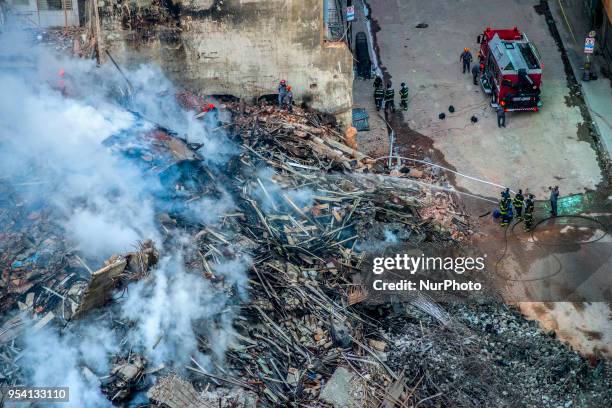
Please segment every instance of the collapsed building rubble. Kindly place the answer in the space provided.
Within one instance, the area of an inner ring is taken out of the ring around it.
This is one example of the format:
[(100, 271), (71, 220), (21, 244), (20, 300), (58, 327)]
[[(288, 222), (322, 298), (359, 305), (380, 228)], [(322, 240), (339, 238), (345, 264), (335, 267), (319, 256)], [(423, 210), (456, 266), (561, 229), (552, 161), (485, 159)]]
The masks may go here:
[(135, 354), (116, 362), (109, 375), (100, 379), (102, 391), (108, 396), (111, 401), (120, 401), (128, 397), (133, 390), (139, 387), (144, 376), (145, 358), (139, 354)]
[[(146, 281), (163, 253), (164, 243), (177, 240), (189, 248), (183, 260), (188, 272), (211, 282), (218, 292), (236, 293), (246, 289), (230, 279), (233, 262), (249, 260), (248, 301), (235, 297), (239, 314), (232, 324), (235, 334), (220, 359), (205, 368), (194, 358), (177, 373), (164, 366), (151, 366), (144, 355), (127, 349), (112, 358), (112, 368), (105, 374), (83, 367), (84, 375), (94, 379), (110, 401), (119, 404), (146, 390), (149, 405), (158, 407), (359, 406), (504, 406), (516, 392), (506, 385), (517, 378), (537, 373), (532, 393), (542, 388), (558, 404), (560, 387), (579, 404), (592, 398), (604, 398), (611, 376), (599, 365), (594, 366), (503, 307), (496, 299), (486, 314), (476, 306), (449, 306), (447, 310), (423, 296), (408, 304), (372, 305), (366, 302), (369, 295), (359, 277), (371, 241), (384, 242), (390, 232), (397, 243), (415, 248), (449, 249), (470, 235), (469, 219), (461, 217), (450, 192), (434, 193), (411, 179), (424, 177), (418, 170), (390, 176), (386, 167), (356, 150), (324, 115), (297, 108), (291, 114), (267, 105), (249, 106), (227, 102), (224, 107), (233, 114), (231, 122), (211, 127), (210, 131), (228, 130), (237, 153), (221, 170), (207, 165), (205, 146), (190, 144), (160, 126), (137, 134), (127, 132), (104, 141), (106, 146), (154, 173), (165, 187), (159, 194), (173, 199), (157, 207), (162, 243), (143, 241), (135, 252), (109, 258), (96, 272), (63, 240), (60, 228), (53, 228), (44, 209), (23, 217), (20, 206), (3, 205), (2, 262), (3, 311), (18, 308), (34, 317), (34, 329), (55, 320), (63, 322), (97, 312), (109, 313), (118, 331), (129, 332), (131, 325), (113, 314), (111, 294), (135, 281)], [(20, 336), (25, 332), (26, 321), (21, 315), (6, 320), (0, 330), (1, 382), (14, 385), (19, 379)], [(210, 222), (190, 218), (191, 205), (206, 197), (220, 199), (228, 193), (236, 204)], [(545, 387), (551, 380), (542, 374), (555, 362), (553, 356), (561, 360), (555, 381), (559, 386)], [(200, 335), (198, 350), (208, 355), (220, 340)], [(480, 375), (495, 375), (499, 379), (484, 390), (480, 389), (487, 379), (469, 380)], [(521, 331), (521, 345), (501, 335), (509, 330)], [(187, 97), (179, 96), (186, 109), (198, 108)], [(22, 227), (15, 220), (24, 218), (34, 221)], [(534, 363), (543, 364), (536, 373)], [(546, 349), (546, 357), (537, 354)]]

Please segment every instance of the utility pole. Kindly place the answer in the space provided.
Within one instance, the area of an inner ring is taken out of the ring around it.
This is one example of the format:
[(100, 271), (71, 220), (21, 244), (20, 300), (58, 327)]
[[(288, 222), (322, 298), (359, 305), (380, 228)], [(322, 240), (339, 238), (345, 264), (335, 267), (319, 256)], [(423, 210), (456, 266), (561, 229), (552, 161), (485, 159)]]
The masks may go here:
[(595, 40), (596, 32), (592, 30), (589, 32), (588, 36), (585, 40), (584, 51), (585, 55), (584, 68), (582, 79), (584, 81), (590, 81), (591, 77), (591, 56), (594, 52)]
[(102, 51), (103, 45), (103, 41), (101, 37), (101, 33), (100, 20), (97, 0), (91, 0), (91, 5), (93, 8), (93, 15), (95, 19), (96, 41), (96, 45), (98, 57), (98, 63), (100, 64), (104, 62)]
[(67, 27), (68, 25), (67, 16), (66, 1), (68, 0), (62, 0), (62, 6), (64, 14), (64, 21), (65, 25), (64, 30), (64, 34), (67, 34), (68, 30)]

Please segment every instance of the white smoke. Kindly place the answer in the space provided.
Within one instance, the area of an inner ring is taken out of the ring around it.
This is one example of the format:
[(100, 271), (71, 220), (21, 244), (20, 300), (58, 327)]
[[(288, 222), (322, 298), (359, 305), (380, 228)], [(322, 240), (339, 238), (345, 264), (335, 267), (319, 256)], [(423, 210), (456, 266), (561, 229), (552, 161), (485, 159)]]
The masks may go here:
[(24, 369), (25, 373), (28, 377), (30, 386), (49, 387), (69, 387), (69, 398), (70, 402), (64, 405), (72, 407), (86, 407), (90, 408), (113, 407), (102, 393), (96, 379), (84, 375), (85, 369), (94, 372), (108, 372), (108, 356), (118, 351), (117, 343), (111, 331), (103, 326), (99, 325), (95, 327), (82, 326), (76, 331), (66, 331), (60, 335), (56, 329), (45, 328), (37, 332), (31, 331), (25, 337), (25, 350), (19, 363)]
[[(290, 205), (283, 196), (284, 195), (296, 206), (301, 208), (311, 206), (314, 202), (314, 192), (308, 188), (299, 188), (295, 189), (286, 187), (281, 185), (274, 180), (275, 173), (273, 169), (266, 167), (257, 171), (257, 183), (254, 194), (264, 211), (268, 213), (275, 212), (282, 208), (286, 208)], [(294, 210), (287, 208), (291, 211)]]
[(383, 232), (385, 238), (384, 241), (385, 243), (394, 244), (399, 242), (397, 235), (392, 231), (386, 228), (385, 228)]
[(217, 198), (203, 197), (193, 201), (188, 204), (182, 215), (191, 220), (201, 222), (208, 225), (215, 225), (219, 224), (221, 217), (237, 209), (237, 207), (231, 196), (226, 191), (221, 191), (221, 197)]
[[(98, 258), (107, 257), (116, 251), (129, 249), (136, 239), (153, 238), (158, 237), (153, 221), (152, 203), (149, 198), (151, 187), (144, 183), (140, 171), (111, 154), (101, 143), (104, 139), (131, 126), (134, 122), (131, 114), (102, 101), (95, 106), (64, 98), (49, 87), (33, 86), (20, 77), (0, 73), (0, 88), (6, 90), (0, 96), (0, 171), (15, 183), (21, 193), (50, 203), (58, 213), (69, 238), (79, 244), (78, 249), (87, 255)], [(27, 186), (32, 182), (36, 183), (33, 188)]]
[[(113, 254), (132, 250), (137, 241), (148, 239), (161, 243), (161, 237), (155, 221), (155, 194), (161, 188), (158, 181), (101, 144), (108, 137), (123, 132), (152, 128), (153, 124), (143, 125), (139, 116), (173, 130), (190, 141), (203, 143), (202, 152), (208, 163), (223, 163), (234, 152), (223, 133), (205, 126), (179, 107), (175, 100), (175, 89), (156, 67), (143, 66), (135, 71), (125, 70), (136, 92), (129, 105), (137, 115), (122, 108), (112, 99), (125, 84), (123, 78), (108, 65), (98, 68), (91, 62), (58, 58), (25, 44), (17, 45), (21, 40), (11, 39), (11, 52), (35, 57), (36, 69), (26, 72), (0, 72), (0, 171), (4, 181), (12, 184), (22, 198), (44, 201), (55, 213), (55, 221), (64, 228), (68, 240), (90, 259), (99, 261)], [(198, 273), (184, 270), (181, 248), (164, 248), (172, 256), (164, 257), (148, 278), (129, 286), (126, 299), (119, 299), (119, 318), (129, 320), (134, 326), (125, 342), (98, 320), (68, 326), (62, 332), (52, 329), (26, 333), (24, 356), (20, 364), (33, 386), (70, 386), (71, 400), (69, 407), (111, 407), (97, 384), (82, 373), (86, 365), (99, 376), (108, 373), (110, 357), (127, 347), (142, 351), (149, 362), (182, 368), (192, 355), (204, 365), (211, 358), (198, 351), (198, 337), (207, 338), (215, 357), (220, 360), (233, 338), (233, 311), (228, 305), (229, 297)], [(226, 192), (221, 199), (205, 197), (193, 202), (187, 210), (187, 216), (206, 224), (216, 224), (221, 214), (235, 209), (235, 204)], [(237, 285), (239, 294), (245, 295), (247, 258), (239, 256), (215, 267), (215, 273), (226, 277), (226, 286)], [(64, 97), (56, 86), (60, 67), (65, 70), (68, 97)]]
[[(170, 128), (191, 143), (204, 143), (204, 157), (205, 161), (218, 164), (223, 163), (238, 151), (232, 145), (228, 144), (223, 132), (210, 133), (210, 128), (217, 124), (206, 123), (210, 126), (203, 126), (202, 119), (197, 119), (193, 113), (186, 110), (179, 106), (176, 100), (177, 90), (157, 66), (147, 65), (142, 65), (128, 75), (131, 84), (133, 88), (133, 95), (130, 105), (147, 119), (159, 124)], [(228, 114), (224, 112), (221, 117), (227, 119)], [(215, 101), (216, 106), (220, 105)]]

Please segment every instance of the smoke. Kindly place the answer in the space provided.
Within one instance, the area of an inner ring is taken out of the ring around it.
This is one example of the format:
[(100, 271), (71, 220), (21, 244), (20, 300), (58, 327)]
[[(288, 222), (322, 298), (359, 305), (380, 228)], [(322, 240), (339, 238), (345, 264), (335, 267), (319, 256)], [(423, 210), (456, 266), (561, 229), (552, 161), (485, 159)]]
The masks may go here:
[(307, 188), (294, 189), (279, 185), (274, 179), (275, 173), (273, 169), (265, 167), (257, 171), (256, 176), (256, 187), (254, 195), (266, 213), (278, 212), (279, 208), (294, 212), (286, 198), (298, 207), (302, 208), (307, 206), (311, 206), (314, 202), (314, 193), (311, 189)]
[(392, 231), (388, 229), (385, 229), (383, 232), (385, 238), (384, 241), (386, 243), (392, 244), (400, 242), (399, 241), (397, 235)]
[(221, 191), (221, 196), (218, 198), (203, 197), (197, 200), (190, 202), (182, 212), (182, 214), (186, 219), (201, 222), (208, 225), (217, 225), (219, 222), (222, 215), (227, 214), (233, 211), (237, 208), (230, 194), (225, 191)]
[[(164, 126), (190, 141), (204, 144), (200, 151), (209, 165), (223, 165), (235, 152), (222, 130), (214, 129), (214, 123), (204, 125), (176, 103), (174, 87), (155, 66), (142, 66), (133, 71), (125, 70), (134, 91), (133, 98), (125, 99), (126, 81), (109, 65), (97, 67), (91, 62), (56, 57), (28, 43), (24, 37), (11, 32), (10, 48), (5, 33), (0, 33), (0, 51), (12, 58), (25, 58), (34, 65), (27, 71), (0, 72), (0, 182), (12, 184), (22, 200), (38, 200), (53, 211), (55, 220), (63, 229), (68, 240), (95, 265), (112, 254), (130, 251), (138, 240), (152, 239), (159, 244), (163, 241), (155, 220), (158, 193), (163, 189), (159, 180), (102, 144), (108, 137), (122, 133), (131, 134), (153, 129), (155, 123)], [(95, 380), (84, 374), (85, 365), (99, 376), (108, 374), (110, 358), (117, 353), (132, 349), (141, 351), (150, 363), (163, 363), (167, 366), (183, 368), (192, 356), (205, 366), (211, 357), (198, 351), (202, 339), (207, 339), (214, 357), (220, 360), (233, 338), (232, 322), (236, 314), (230, 305), (231, 287), (237, 287), (239, 296), (245, 299), (249, 259), (240, 254), (213, 265), (215, 273), (225, 278), (223, 289), (203, 278), (202, 271), (186, 271), (183, 258), (189, 250), (178, 244), (161, 250), (172, 255), (161, 259), (148, 278), (131, 285), (125, 298), (117, 300), (117, 305), (108, 312), (132, 324), (126, 338), (118, 339), (118, 334), (97, 319), (70, 325), (61, 331), (48, 329), (37, 332), (29, 331), (24, 336), (25, 348), (21, 362), (23, 373), (34, 386), (70, 386), (71, 406), (103, 407), (110, 406)], [(203, 197), (188, 204), (183, 215), (192, 220), (211, 225), (217, 224), (220, 215), (237, 208), (229, 194), (221, 191), (221, 197)], [(57, 74), (60, 68), (65, 71), (65, 92), (61, 91)]]
[(28, 385), (43, 387), (69, 387), (69, 394), (70, 402), (67, 406), (76, 407), (86, 406), (91, 408), (112, 407), (112, 405), (101, 392), (98, 381), (90, 376), (84, 374), (87, 369), (97, 372), (109, 372), (108, 355), (118, 352), (116, 341), (111, 331), (105, 327), (99, 325), (95, 327), (80, 326), (78, 330), (66, 331), (60, 335), (57, 330), (45, 328), (39, 331), (30, 331), (25, 337), (25, 351), (19, 365), (24, 367), (24, 373), (29, 380)]
[[(215, 164), (223, 164), (232, 156), (237, 153), (237, 149), (228, 143), (223, 134), (209, 132), (211, 128), (215, 128), (216, 124), (206, 122), (206, 126), (202, 126), (202, 120), (196, 119), (194, 114), (181, 108), (176, 101), (177, 90), (157, 66), (147, 65), (142, 65), (128, 75), (133, 88), (133, 95), (128, 106), (136, 110), (146, 119), (171, 129), (191, 143), (200, 143), (205, 144), (203, 148), (205, 161)], [(221, 119), (227, 119), (227, 113), (223, 111)]]
[(115, 252), (129, 249), (136, 239), (159, 238), (153, 222), (153, 204), (150, 197), (155, 186), (143, 183), (145, 179), (137, 168), (111, 154), (101, 143), (104, 139), (131, 126), (134, 122), (133, 115), (102, 100), (95, 105), (64, 98), (52, 88), (39, 83), (28, 82), (26, 78), (0, 72), (0, 87), (5, 90), (0, 96), (0, 170), (25, 198), (41, 200), (53, 206), (69, 238), (78, 244), (78, 249), (88, 257), (105, 258)]
[(200, 276), (188, 273), (184, 270), (182, 257), (177, 256), (163, 258), (155, 272), (154, 282), (142, 281), (130, 287), (129, 295), (122, 307), (122, 318), (136, 323), (136, 330), (130, 331), (130, 343), (142, 346), (150, 360), (156, 364), (164, 363), (179, 367), (183, 366), (198, 349), (198, 333), (194, 332), (194, 326), (206, 327), (208, 321), (219, 315), (226, 306), (226, 298)]
[[(363, 241), (357, 243), (356, 248), (360, 251), (371, 253), (379, 252), (384, 250), (389, 247), (399, 243), (402, 241), (398, 235), (398, 234), (388, 228), (384, 228), (383, 232), (382, 230), (383, 239), (369, 238), (367, 240)], [(373, 237), (376, 231), (370, 231), (370, 232)]]

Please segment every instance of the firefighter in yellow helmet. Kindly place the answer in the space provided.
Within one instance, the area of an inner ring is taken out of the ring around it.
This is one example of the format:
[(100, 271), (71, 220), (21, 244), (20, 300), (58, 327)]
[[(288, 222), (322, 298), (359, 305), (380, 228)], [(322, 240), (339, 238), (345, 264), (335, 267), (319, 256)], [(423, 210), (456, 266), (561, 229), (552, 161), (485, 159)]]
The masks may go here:
[(460, 61), (462, 62), (463, 70), (464, 75), (465, 73), (470, 71), (470, 64), (473, 58), (471, 53), (470, 52), (469, 48), (466, 47), (460, 56)]

